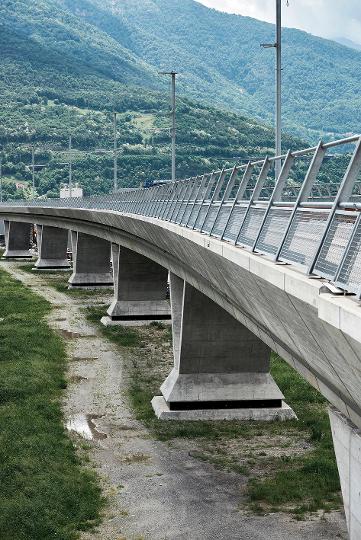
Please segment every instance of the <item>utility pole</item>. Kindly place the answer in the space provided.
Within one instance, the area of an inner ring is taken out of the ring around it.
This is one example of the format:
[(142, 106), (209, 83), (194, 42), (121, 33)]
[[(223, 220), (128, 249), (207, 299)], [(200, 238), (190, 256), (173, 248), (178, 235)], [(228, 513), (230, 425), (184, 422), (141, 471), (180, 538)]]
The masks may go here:
[(0, 203), (4, 202), (3, 201), (3, 191), (2, 174), (2, 155), (0, 155)]
[[(281, 155), (282, 149), (282, 136), (281, 132), (282, 128), (282, 4), (282, 0), (276, 0), (276, 41), (272, 44), (261, 44), (261, 47), (266, 48), (275, 48), (276, 52), (276, 85), (275, 114), (275, 156)], [(275, 162), (275, 174), (277, 179), (280, 173), (281, 167), (280, 159)], [(288, 6), (288, 0), (287, 1)]]
[(117, 114), (115, 111), (113, 116), (114, 124), (114, 179), (113, 190), (115, 193), (118, 189), (118, 158), (117, 137)]
[(171, 115), (172, 119), (171, 136), (172, 141), (171, 145), (172, 149), (172, 181), (176, 181), (176, 76), (178, 73), (174, 71), (169, 72), (159, 72), (160, 74), (165, 75), (171, 75)]
[(70, 134), (69, 139), (69, 187), (69, 196), (71, 199), (72, 195), (72, 137)]
[(35, 197), (35, 148), (33, 144), (31, 148), (32, 162), (32, 199), (36, 198)]

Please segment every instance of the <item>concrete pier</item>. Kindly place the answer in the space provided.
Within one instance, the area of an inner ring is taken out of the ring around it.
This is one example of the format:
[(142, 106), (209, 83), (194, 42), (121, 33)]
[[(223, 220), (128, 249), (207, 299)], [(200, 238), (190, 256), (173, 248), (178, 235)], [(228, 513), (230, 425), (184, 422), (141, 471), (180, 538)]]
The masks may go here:
[(269, 372), (270, 366), (270, 349), (261, 340), (205, 295), (172, 273), (170, 279), (173, 334), (174, 368), (161, 387), (162, 396), (153, 397), (152, 404), (158, 417), (167, 420), (174, 419), (181, 420), (246, 419), (269, 420), (294, 418), (294, 413), (283, 401), (284, 397)]
[(30, 252), (30, 247), (31, 231), (32, 225), (29, 223), (12, 221), (4, 220), (5, 236), (5, 243), (6, 249), (3, 255), (3, 258), (13, 258), (30, 259), (32, 256)]
[(340, 479), (344, 505), (346, 517), (350, 540), (360, 540), (361, 536), (361, 430), (357, 428), (354, 424), (334, 407), (329, 407), (329, 414), (336, 457)]
[(67, 229), (62, 229), (55, 227), (41, 225), (37, 225), (37, 235), (38, 259), (35, 264), (34, 268), (38, 270), (65, 270), (70, 268), (70, 265), (67, 256), (68, 239), (69, 233)]
[(149, 259), (135, 252), (116, 244), (112, 244), (112, 252), (114, 283), (114, 300), (107, 311), (108, 317), (104, 317), (102, 321), (104, 325), (121, 324), (128, 322), (140, 324), (147, 324), (151, 321), (159, 321), (170, 320), (171, 316), (169, 302), (166, 298), (167, 288), (168, 270)]
[(111, 247), (110, 242), (100, 238), (83, 233), (72, 231), (73, 273), (68, 282), (70, 287), (87, 287), (91, 288), (102, 287), (111, 287), (113, 284), (113, 278), (110, 265), (111, 253)]

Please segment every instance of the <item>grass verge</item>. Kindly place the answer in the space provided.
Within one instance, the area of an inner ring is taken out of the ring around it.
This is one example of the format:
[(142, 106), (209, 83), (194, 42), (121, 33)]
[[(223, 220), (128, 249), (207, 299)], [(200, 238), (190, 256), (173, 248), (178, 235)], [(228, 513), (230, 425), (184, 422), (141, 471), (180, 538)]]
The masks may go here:
[[(107, 328), (100, 324), (100, 318), (104, 315), (105, 306), (98, 305), (86, 309), (87, 319), (98, 326), (104, 336), (114, 343), (124, 352), (125, 348), (132, 348), (132, 354), (128, 356), (129, 385), (128, 390), (130, 403), (137, 419), (147, 427), (155, 438), (164, 441), (186, 440), (194, 457), (209, 462), (217, 468), (236, 473), (248, 478), (247, 495), (250, 509), (254, 512), (263, 513), (283, 510), (290, 512), (297, 518), (303, 518), (308, 512), (325, 511), (341, 508), (340, 487), (327, 411), (327, 401), (277, 355), (272, 355), (271, 368), (272, 374), (285, 396), (286, 401), (296, 412), (298, 420), (283, 422), (239, 422), (233, 421), (211, 422), (162, 422), (156, 419), (150, 404), (152, 397), (159, 394), (159, 388), (172, 367), (171, 331), (168, 325), (153, 323), (146, 327), (132, 328), (119, 326)], [(48, 284), (57, 287), (51, 276), (43, 275)]]
[(283, 392), (287, 402), (297, 414), (298, 420), (283, 422), (245, 422), (233, 421), (211, 422), (162, 422), (155, 417), (150, 402), (153, 396), (159, 394), (159, 387), (170, 370), (172, 362), (170, 327), (153, 323), (147, 327), (133, 328), (118, 327), (106, 328), (98, 323), (105, 309), (101, 307), (87, 308), (87, 319), (98, 325), (104, 335), (120, 347), (134, 347), (128, 362), (129, 376), (129, 399), (136, 416), (158, 440), (167, 441), (185, 439), (196, 447), (190, 453), (195, 457), (213, 464), (217, 468), (243, 475), (248, 477), (247, 494), (250, 509), (258, 514), (283, 510), (291, 512), (296, 518), (301, 519), (309, 512), (324, 511), (340, 508), (341, 504), (339, 478), (335, 459), (327, 410), (327, 403), (320, 393), (276, 355), (272, 355), (271, 368), (272, 375)]
[(49, 328), (44, 319), (51, 309), (49, 303), (0, 270), (0, 486), (0, 539), (5, 540), (72, 540), (78, 538), (78, 531), (89, 529), (99, 521), (99, 514), (103, 501), (95, 474), (83, 465), (64, 429), (61, 408), (61, 396), (66, 383), (64, 377), (66, 357), (62, 340)]

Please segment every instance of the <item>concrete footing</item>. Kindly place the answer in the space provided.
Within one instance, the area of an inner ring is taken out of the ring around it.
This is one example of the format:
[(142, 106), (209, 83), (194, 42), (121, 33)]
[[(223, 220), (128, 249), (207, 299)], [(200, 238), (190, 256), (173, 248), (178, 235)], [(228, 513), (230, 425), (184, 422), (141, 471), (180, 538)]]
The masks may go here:
[(231, 420), (248, 421), (252, 420), (257, 421), (269, 421), (286, 420), (295, 418), (294, 412), (284, 401), (280, 407), (266, 408), (261, 408), (257, 407), (249, 408), (200, 409), (184, 410), (171, 410), (163, 396), (155, 396), (152, 400), (152, 406), (158, 419), (163, 420), (192, 421)]
[(354, 424), (335, 408), (329, 407), (329, 414), (336, 458), (339, 472), (344, 505), (350, 540), (361, 540), (361, 431)]
[(169, 321), (171, 317), (169, 300), (166, 300), (168, 271), (156, 263), (135, 252), (113, 244), (112, 249), (114, 284), (114, 300), (107, 311), (108, 317), (103, 320), (104, 324), (109, 325), (130, 323), (147, 324), (152, 321)]
[(68, 238), (69, 234), (68, 230), (55, 227), (41, 225), (37, 225), (37, 242), (39, 258), (38, 259), (34, 266), (34, 270), (66, 270), (70, 269), (70, 264), (67, 257)]
[(6, 248), (2, 258), (9, 259), (17, 258), (20, 259), (31, 259), (32, 255), (30, 251), (30, 242), (32, 225), (30, 223), (26, 223), (4, 220), (5, 238), (5, 244)]
[(73, 273), (68, 282), (70, 288), (88, 288), (109, 287), (113, 287), (113, 278), (110, 267), (110, 243), (103, 239), (78, 232), (72, 232)]
[(260, 420), (289, 419), (295, 417), (294, 412), (283, 402), (284, 396), (269, 373), (270, 363), (270, 349), (256, 336), (213, 301), (172, 273), (170, 277), (173, 336), (174, 368), (161, 387), (162, 396), (158, 396), (151, 401), (158, 418), (190, 420), (201, 419), (256, 419)]

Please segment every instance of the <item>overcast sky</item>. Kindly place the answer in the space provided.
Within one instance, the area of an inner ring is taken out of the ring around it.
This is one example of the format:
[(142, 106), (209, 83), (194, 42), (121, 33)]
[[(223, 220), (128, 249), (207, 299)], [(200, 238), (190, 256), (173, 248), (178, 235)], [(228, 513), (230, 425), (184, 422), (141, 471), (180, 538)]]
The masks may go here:
[[(283, 25), (299, 28), (320, 36), (332, 39), (346, 38), (360, 44), (361, 40), (361, 0), (289, 0), (289, 7), (286, 7), (287, 0), (283, 0), (284, 7), (283, 12)], [(275, 0), (197, 0), (205, 5), (223, 11), (249, 16), (274, 23), (275, 13)]]

